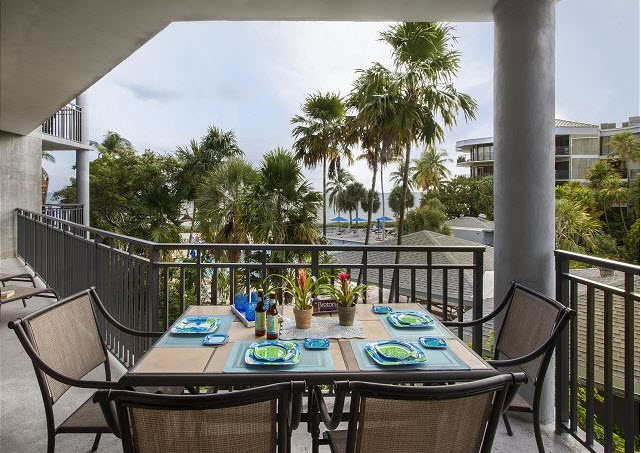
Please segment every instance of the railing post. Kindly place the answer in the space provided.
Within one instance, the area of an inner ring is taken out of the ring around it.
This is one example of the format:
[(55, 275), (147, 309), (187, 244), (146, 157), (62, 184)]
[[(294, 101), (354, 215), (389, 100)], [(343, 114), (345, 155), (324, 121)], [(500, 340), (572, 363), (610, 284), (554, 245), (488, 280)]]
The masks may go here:
[(318, 278), (319, 274), (319, 253), (317, 249), (313, 249), (311, 252), (311, 268), (312, 274), (313, 276)]
[[(555, 353), (555, 427), (557, 433), (561, 433), (564, 425), (568, 418), (569, 408), (569, 382), (568, 378), (569, 372), (569, 332), (567, 327), (560, 336), (558, 344)], [(556, 290), (555, 299), (565, 306), (569, 306), (569, 282), (563, 275), (569, 273), (569, 259), (559, 253), (555, 253), (555, 284)]]
[[(160, 307), (159, 300), (159, 269), (157, 264), (160, 260), (160, 251), (154, 246), (150, 251), (149, 264), (150, 264), (147, 282), (148, 287), (147, 290), (148, 298), (147, 300), (149, 313), (148, 311), (149, 326), (151, 331), (156, 331), (160, 329), (159, 320), (159, 311)], [(200, 268), (197, 269), (197, 274), (200, 275)], [(200, 288), (200, 279), (197, 283)], [(199, 305), (201, 301), (197, 301), (197, 305)], [(198, 291), (198, 295), (200, 295), (200, 291)]]
[[(475, 251), (473, 259), (474, 268), (473, 289), (473, 319), (479, 319), (483, 317), (483, 274), (484, 272), (483, 257), (484, 250), (480, 251)], [(472, 338), (472, 345), (475, 352), (481, 356), (483, 355), (483, 329), (481, 324), (473, 325)]]

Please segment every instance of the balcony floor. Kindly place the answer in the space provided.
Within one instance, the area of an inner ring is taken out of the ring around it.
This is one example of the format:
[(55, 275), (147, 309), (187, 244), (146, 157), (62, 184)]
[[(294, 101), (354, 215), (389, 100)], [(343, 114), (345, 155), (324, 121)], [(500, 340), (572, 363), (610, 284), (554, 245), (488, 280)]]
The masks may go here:
[[(46, 451), (46, 427), (42, 400), (31, 364), (14, 334), (6, 325), (9, 321), (34, 311), (50, 303), (52, 299), (34, 298), (27, 301), (27, 309), (18, 301), (2, 306), (0, 328), (0, 451), (11, 452), (27, 452)], [(536, 447), (531, 422), (527, 415), (510, 415), (515, 436), (508, 437), (501, 423), (497, 432), (493, 452), (536, 452)], [(551, 426), (545, 426), (544, 431), (544, 439), (547, 453), (586, 451), (568, 435), (555, 435)], [(86, 452), (90, 450), (94, 435), (82, 434), (61, 434), (56, 439), (56, 452)], [(58, 423), (90, 395), (91, 391), (80, 389), (71, 389), (53, 406)], [(293, 452), (311, 452), (311, 442), (305, 427), (301, 426), (294, 434), (293, 443)], [(111, 435), (105, 435), (100, 442), (99, 452), (121, 452), (120, 440)], [(14, 259), (0, 261), (1, 272), (15, 272), (25, 270), (20, 262)], [(112, 365), (113, 373), (116, 378), (124, 372), (124, 368), (114, 359)], [(98, 379), (105, 377), (100, 370), (95, 370), (87, 377)], [(321, 446), (321, 452), (328, 452), (329, 448)]]

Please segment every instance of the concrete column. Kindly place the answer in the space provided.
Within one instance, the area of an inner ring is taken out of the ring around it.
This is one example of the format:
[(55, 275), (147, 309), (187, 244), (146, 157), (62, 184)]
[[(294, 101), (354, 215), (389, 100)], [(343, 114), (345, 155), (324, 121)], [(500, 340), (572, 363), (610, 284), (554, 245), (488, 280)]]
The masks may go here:
[[(89, 150), (76, 150), (76, 165), (77, 203), (83, 204), (83, 224), (89, 227), (90, 221), (89, 169)], [(76, 103), (82, 110), (81, 133), (82, 142), (86, 144), (89, 142), (89, 127), (86, 97), (85, 93), (76, 97)]]
[(42, 140), (31, 135), (22, 136), (6, 132), (0, 130), (0, 259), (15, 257), (17, 252), (17, 235), (16, 208), (23, 208), (37, 213), (41, 211), (41, 198), (42, 176), (41, 170), (42, 156)]
[[(494, 9), (495, 34), (494, 41), (494, 147), (495, 153), (494, 180), (495, 234), (494, 240), (495, 304), (499, 304), (513, 280), (554, 297), (554, 181), (555, 29), (554, 0), (499, 0)], [(546, 380), (541, 413), (542, 421), (549, 421), (553, 415), (553, 372)]]

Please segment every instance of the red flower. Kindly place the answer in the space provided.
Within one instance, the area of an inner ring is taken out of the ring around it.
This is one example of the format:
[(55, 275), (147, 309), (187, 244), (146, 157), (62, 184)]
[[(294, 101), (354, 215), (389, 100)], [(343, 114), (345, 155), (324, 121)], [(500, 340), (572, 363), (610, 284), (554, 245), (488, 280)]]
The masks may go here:
[(306, 281), (307, 277), (305, 269), (300, 268), (298, 271), (298, 280), (299, 286), (302, 290), (303, 289), (306, 287)]
[(338, 274), (338, 280), (340, 284), (341, 290), (345, 296), (348, 294), (349, 288), (349, 284), (350, 276), (347, 272), (342, 272)]
[(349, 274), (345, 272), (342, 272), (338, 274), (338, 278), (339, 282), (343, 283), (345, 281), (350, 279), (350, 275)]

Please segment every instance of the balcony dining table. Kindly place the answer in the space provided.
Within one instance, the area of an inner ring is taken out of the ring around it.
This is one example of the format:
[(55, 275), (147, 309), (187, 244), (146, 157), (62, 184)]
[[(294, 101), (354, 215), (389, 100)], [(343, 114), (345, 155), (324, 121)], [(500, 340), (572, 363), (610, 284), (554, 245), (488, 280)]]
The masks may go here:
[[(235, 386), (254, 386), (293, 380), (304, 380), (309, 385), (328, 385), (344, 380), (384, 383), (417, 383), (424, 384), (475, 380), (497, 375), (498, 371), (483, 360), (463, 341), (433, 317), (434, 323), (427, 333), (422, 329), (402, 329), (391, 328), (384, 315), (373, 313), (371, 304), (358, 304), (355, 324), (361, 332), (360, 338), (330, 338), (330, 347), (322, 353), (305, 349), (301, 342), (301, 363), (291, 367), (247, 366), (243, 363), (244, 351), (251, 342), (265, 340), (265, 336), (256, 338), (253, 327), (247, 327), (233, 316), (229, 305), (195, 305), (188, 308), (181, 317), (205, 315), (227, 318), (226, 332), (229, 337), (226, 344), (214, 347), (202, 345), (201, 337), (186, 341), (168, 332), (151, 346), (146, 353), (120, 378), (120, 383), (131, 387), (148, 386), (222, 387)], [(365, 343), (396, 338), (412, 342), (418, 346), (418, 339), (422, 334), (442, 337), (448, 345), (443, 354), (430, 356), (431, 351), (425, 350), (428, 362), (420, 367), (400, 366), (377, 366), (362, 353)], [(308, 398), (308, 410), (303, 416), (313, 440), (313, 451), (318, 451), (320, 428), (320, 416), (312, 398)], [(336, 313), (315, 315), (312, 323), (339, 324)], [(392, 304), (394, 310), (414, 310), (427, 312), (421, 304)], [(293, 308), (285, 304), (278, 309), (285, 319), (293, 319)], [(319, 361), (304, 364), (306, 357), (313, 358), (318, 355)]]

